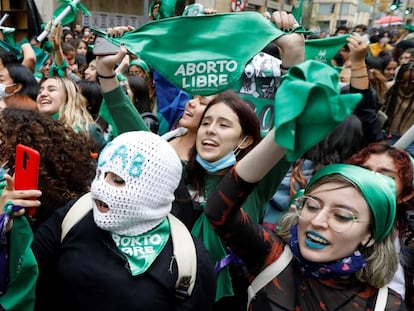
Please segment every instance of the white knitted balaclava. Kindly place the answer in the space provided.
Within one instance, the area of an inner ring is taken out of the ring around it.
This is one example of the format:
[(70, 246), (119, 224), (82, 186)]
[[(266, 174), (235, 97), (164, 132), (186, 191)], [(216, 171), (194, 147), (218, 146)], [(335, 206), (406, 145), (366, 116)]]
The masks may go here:
[[(93, 213), (95, 222), (97, 226), (107, 231), (122, 235), (135, 236), (146, 232), (157, 226), (169, 214), (174, 198), (174, 192), (178, 185), (181, 177), (182, 165), (175, 151), (167, 142), (157, 135), (150, 132), (138, 131), (121, 134), (117, 137), (104, 148), (99, 157), (96, 177), (92, 183), (91, 192), (94, 202)], [(105, 177), (108, 172), (114, 173), (122, 178), (125, 182), (124, 187), (116, 187), (109, 184), (105, 181)], [(108, 211), (103, 213), (96, 208), (95, 200), (101, 201), (107, 205)]]

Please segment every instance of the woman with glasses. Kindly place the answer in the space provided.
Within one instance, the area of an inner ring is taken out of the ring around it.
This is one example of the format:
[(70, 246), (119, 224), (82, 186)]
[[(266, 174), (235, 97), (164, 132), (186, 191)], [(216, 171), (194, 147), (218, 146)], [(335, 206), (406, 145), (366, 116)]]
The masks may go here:
[[(262, 142), (239, 162), (223, 179), (209, 197), (205, 211), (210, 223), (223, 240), (246, 264), (251, 280), (265, 280), (261, 287), (252, 282), (250, 297), (254, 297), (248, 304), (249, 310), (302, 310), (405, 310), (401, 297), (391, 289), (387, 289), (386, 284), (392, 279), (397, 267), (397, 256), (393, 246), (392, 230), (396, 212), (395, 186), (391, 178), (373, 172), (361, 167), (347, 164), (332, 164), (320, 169), (311, 179), (305, 189), (298, 194), (288, 213), (283, 216), (276, 234), (256, 223), (252, 222), (240, 207), (259, 181), (285, 154), (285, 150), (274, 142), (274, 132), (270, 132)], [(270, 277), (266, 279), (261, 273), (265, 268)], [(273, 268), (279, 271), (269, 272)]]

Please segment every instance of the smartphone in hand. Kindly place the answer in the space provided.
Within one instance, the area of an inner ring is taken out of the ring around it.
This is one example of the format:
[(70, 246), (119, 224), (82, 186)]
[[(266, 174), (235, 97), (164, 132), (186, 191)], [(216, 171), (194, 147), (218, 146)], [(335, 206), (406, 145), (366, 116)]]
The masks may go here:
[[(40, 159), (40, 155), (38, 151), (29, 147), (25, 146), (19, 143), (16, 147), (15, 167), (14, 178), (14, 185), (16, 190), (31, 190), (38, 189), (38, 182)], [(27, 208), (25, 213), (29, 216), (33, 216), (35, 213), (35, 208)]]
[(97, 36), (95, 40), (93, 50), (93, 54), (97, 56), (113, 55), (118, 53), (120, 48), (120, 47), (114, 44), (105, 38)]

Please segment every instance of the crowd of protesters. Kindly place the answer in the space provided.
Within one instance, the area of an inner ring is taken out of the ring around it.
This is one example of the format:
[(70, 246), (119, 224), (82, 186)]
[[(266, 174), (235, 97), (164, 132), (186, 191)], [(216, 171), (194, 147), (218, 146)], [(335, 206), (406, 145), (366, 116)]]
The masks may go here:
[[(19, 45), (20, 53), (0, 49), (0, 161), (1, 165), (0, 228), (0, 310), (215, 310), (336, 310), (414, 310), (414, 134), (410, 133), (414, 124), (414, 38), (408, 29), (369, 29), (364, 25), (338, 27), (332, 36), (306, 31), (292, 14), (277, 11), (272, 14), (256, 14), (278, 29), (279, 35), (243, 66), (238, 81), (226, 90), (204, 94), (181, 89), (123, 44), (111, 53), (94, 50), (95, 38), (103, 34), (80, 24), (52, 26), (47, 41)], [(20, 143), (40, 152), (38, 189), (14, 189), (16, 147)], [(313, 41), (330, 46), (334, 36), (343, 38), (330, 58), (322, 62), (307, 54), (305, 46)], [(152, 1), (150, 17), (154, 30), (163, 18), (162, 1)], [(272, 126), (264, 132), (265, 119), (256, 101), (272, 105)], [(127, 25), (105, 30), (108, 35), (122, 41), (123, 36), (136, 30)], [(183, 15), (221, 15), (199, 5), (185, 8)], [(26, 208), (36, 208), (34, 215), (27, 215)], [(193, 267), (189, 276), (180, 274)], [(188, 256), (178, 255), (181, 247)], [(401, 146), (402, 137), (409, 142)]]

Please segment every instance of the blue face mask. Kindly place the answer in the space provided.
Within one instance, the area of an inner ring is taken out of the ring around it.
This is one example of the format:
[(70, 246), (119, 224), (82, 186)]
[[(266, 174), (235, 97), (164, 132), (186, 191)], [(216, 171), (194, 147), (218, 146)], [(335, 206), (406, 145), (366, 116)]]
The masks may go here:
[(229, 167), (234, 165), (236, 162), (236, 157), (233, 151), (230, 151), (227, 155), (220, 159), (214, 162), (208, 162), (200, 157), (198, 153), (196, 156), (196, 161), (207, 171), (211, 173), (217, 172), (218, 171)]
[(222, 158), (214, 162), (209, 162), (203, 159), (199, 156), (199, 154), (196, 155), (196, 160), (204, 169), (210, 173), (213, 173), (226, 168), (233, 166), (236, 162), (236, 156), (235, 152), (239, 153), (239, 147), (243, 144), (247, 137), (244, 137), (237, 147)]

